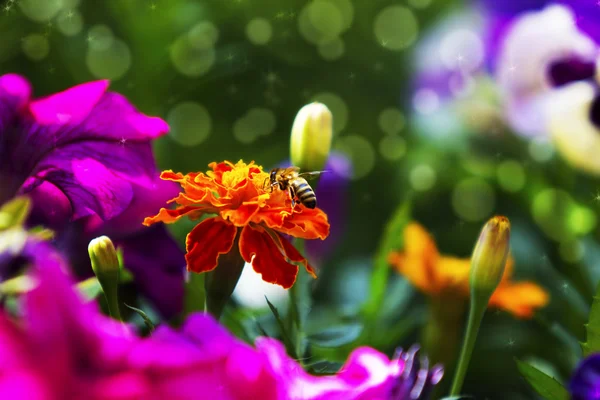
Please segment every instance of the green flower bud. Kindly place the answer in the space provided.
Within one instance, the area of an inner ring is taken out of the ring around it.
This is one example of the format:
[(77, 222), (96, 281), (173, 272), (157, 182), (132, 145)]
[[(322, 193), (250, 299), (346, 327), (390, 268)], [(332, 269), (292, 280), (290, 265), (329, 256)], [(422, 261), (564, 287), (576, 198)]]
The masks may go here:
[(509, 220), (503, 216), (495, 216), (488, 221), (483, 227), (473, 252), (471, 259), (470, 284), (473, 296), (485, 296), (490, 297), (502, 279), (509, 252), (510, 224)]
[(332, 115), (329, 109), (323, 104), (314, 102), (301, 108), (296, 117), (293, 124), (291, 136), (291, 163), (305, 171), (317, 171), (322, 170), (327, 160), (331, 148), (332, 136)]
[(108, 304), (110, 315), (116, 319), (121, 319), (118, 303), (118, 290), (120, 270), (120, 265), (117, 252), (111, 240), (106, 236), (102, 236), (92, 240), (89, 244), (88, 250), (93, 270), (103, 290)]

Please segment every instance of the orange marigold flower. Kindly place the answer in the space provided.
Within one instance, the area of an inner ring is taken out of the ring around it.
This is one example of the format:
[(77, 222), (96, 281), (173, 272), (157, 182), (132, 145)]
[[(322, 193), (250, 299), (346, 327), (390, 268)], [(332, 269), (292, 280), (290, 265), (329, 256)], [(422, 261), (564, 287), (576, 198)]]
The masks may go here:
[(168, 170), (161, 173), (161, 179), (178, 182), (185, 190), (167, 203), (177, 203), (176, 209), (162, 208), (156, 216), (145, 218), (144, 226), (159, 222), (172, 223), (185, 216), (195, 221), (207, 213), (216, 215), (202, 221), (186, 236), (187, 270), (198, 273), (207, 272), (216, 268), (219, 256), (228, 253), (234, 245), (239, 245), (240, 254), (245, 261), (252, 264), (254, 270), (262, 275), (263, 280), (289, 288), (295, 281), (298, 271), (298, 266), (287, 262), (302, 263), (312, 276), (316, 277), (314, 270), (307, 261), (289, 242), (282, 234), (305, 239), (325, 239), (329, 234), (329, 225), (326, 214), (318, 208), (309, 209), (298, 203), (293, 209), (288, 192), (277, 189), (271, 192), (263, 187), (269, 176), (261, 167), (251, 162), (247, 164), (240, 160), (236, 165), (228, 161), (208, 164), (211, 170), (206, 173), (190, 173), (186, 175)]
[[(404, 252), (392, 252), (389, 257), (390, 264), (413, 284), (423, 292), (433, 296), (452, 293), (465, 297), (469, 297), (469, 281), (470, 259), (457, 258), (440, 254), (433, 239), (421, 225), (412, 222), (404, 229)], [(507, 311), (519, 318), (532, 318), (535, 309), (545, 306), (549, 300), (549, 295), (544, 289), (532, 282), (515, 282), (511, 280), (514, 266), (513, 258), (509, 256), (501, 282), (489, 301), (489, 306), (496, 307)]]

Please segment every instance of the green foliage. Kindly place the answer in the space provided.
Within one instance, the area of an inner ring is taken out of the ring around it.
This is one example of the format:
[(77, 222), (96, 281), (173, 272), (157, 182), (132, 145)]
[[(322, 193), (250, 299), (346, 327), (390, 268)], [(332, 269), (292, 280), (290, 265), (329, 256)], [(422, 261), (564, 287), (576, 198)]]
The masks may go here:
[(410, 196), (406, 196), (408, 197), (396, 210), (387, 224), (378, 248), (375, 258), (375, 262), (371, 279), (370, 288), (370, 296), (368, 301), (364, 307), (364, 315), (367, 320), (372, 321), (376, 319), (380, 311), (385, 296), (390, 269), (388, 258), (391, 251), (400, 249), (402, 245), (403, 230), (411, 218), (411, 207)]
[(154, 323), (152, 321), (144, 311), (138, 308), (124, 304), (125, 306), (140, 315), (144, 322), (150, 333), (154, 331), (155, 327)]
[(77, 288), (84, 298), (89, 301), (97, 298), (102, 291), (102, 288), (98, 279), (94, 276), (83, 281), (77, 284)]
[(0, 230), (3, 230), (20, 226), (22, 226), (29, 214), (31, 207), (31, 203), (29, 198), (24, 196), (17, 197), (9, 201), (0, 207)]
[(588, 323), (585, 325), (586, 329), (586, 342), (581, 344), (584, 356), (588, 356), (590, 354), (595, 353), (600, 351), (600, 285), (598, 285), (596, 293), (593, 298), (593, 302), (590, 310)]
[(354, 323), (350, 324), (340, 325), (326, 328), (317, 333), (308, 336), (308, 340), (311, 344), (322, 347), (329, 347), (333, 348), (342, 346), (352, 342), (358, 338), (363, 328), (362, 324), (358, 323)]
[(201, 312), (205, 310), (205, 287), (204, 283), (206, 274), (188, 273), (185, 285), (184, 300), (184, 315), (187, 315), (193, 312)]
[(288, 330), (284, 321), (281, 317), (276, 307), (270, 302), (266, 296), (265, 297), (266, 301), (275, 319), (280, 330), (283, 342), (289, 355), (295, 359), (300, 360), (300, 358), (296, 350), (298, 347), (292, 338), (292, 336)]
[(570, 397), (568, 391), (555, 379), (547, 375), (533, 366), (518, 360), (515, 360), (520, 373), (535, 390), (540, 395), (547, 400), (568, 400)]

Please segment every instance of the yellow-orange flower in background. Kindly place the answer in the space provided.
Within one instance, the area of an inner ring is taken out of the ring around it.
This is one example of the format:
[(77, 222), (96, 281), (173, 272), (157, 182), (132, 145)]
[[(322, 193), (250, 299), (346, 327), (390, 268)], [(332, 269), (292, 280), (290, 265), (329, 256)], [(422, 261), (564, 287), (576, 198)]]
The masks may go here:
[(162, 208), (156, 216), (146, 218), (143, 224), (148, 225), (159, 222), (172, 223), (185, 216), (195, 221), (207, 213), (216, 215), (199, 223), (186, 237), (186, 253), (187, 269), (197, 273), (208, 272), (217, 267), (219, 255), (228, 253), (234, 245), (237, 235), (240, 254), (245, 261), (252, 264), (254, 270), (262, 275), (263, 280), (289, 288), (295, 281), (299, 266), (287, 262), (302, 263), (312, 276), (316, 277), (314, 270), (305, 259), (282, 234), (305, 239), (325, 239), (329, 234), (329, 223), (323, 211), (317, 208), (309, 209), (300, 204), (292, 205), (288, 192), (277, 189), (271, 192), (264, 189), (264, 185), (269, 176), (261, 167), (251, 162), (247, 164), (240, 160), (236, 165), (228, 161), (208, 164), (211, 169), (206, 174), (199, 172), (185, 175), (168, 170), (161, 173), (161, 179), (178, 182), (185, 190), (167, 203), (177, 203), (176, 209)]
[[(392, 252), (389, 257), (390, 264), (413, 284), (423, 292), (432, 296), (451, 294), (467, 297), (469, 296), (469, 281), (470, 259), (441, 255), (438, 250), (434, 241), (427, 231), (419, 224), (411, 223), (404, 229), (404, 252)], [(509, 256), (501, 282), (489, 301), (489, 306), (496, 307), (507, 311), (519, 318), (531, 318), (535, 310), (546, 305), (550, 299), (547, 292), (535, 283), (529, 282), (515, 282), (511, 280), (514, 267), (514, 260)]]

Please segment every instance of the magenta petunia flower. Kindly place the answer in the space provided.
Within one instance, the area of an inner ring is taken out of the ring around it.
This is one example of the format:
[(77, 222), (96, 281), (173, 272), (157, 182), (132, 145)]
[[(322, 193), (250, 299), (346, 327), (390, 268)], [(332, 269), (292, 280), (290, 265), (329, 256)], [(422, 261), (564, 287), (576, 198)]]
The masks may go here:
[(354, 351), (340, 372), (334, 376), (316, 377), (307, 374), (296, 361), (288, 357), (281, 342), (268, 338), (259, 338), (253, 347), (238, 340), (207, 314), (191, 314), (180, 331), (162, 325), (148, 338), (137, 338), (130, 328), (101, 314), (94, 302), (86, 303), (79, 296), (61, 258), (45, 242), (36, 242), (38, 258), (31, 272), (36, 286), (23, 296), (23, 312), (15, 321), (0, 311), (0, 398), (24, 398), (33, 400), (108, 399), (187, 399), (208, 398), (216, 400), (316, 400), (321, 399), (402, 400), (426, 398), (428, 392), (441, 378), (441, 370), (418, 362), (415, 349), (391, 359), (370, 348), (360, 348)]
[[(31, 87), (23, 77), (13, 74), (0, 76), (0, 205), (17, 194), (27, 194), (34, 201), (30, 222), (47, 226), (58, 232), (57, 245), (64, 250), (75, 269), (83, 269), (83, 274), (90, 274), (91, 270), (86, 250), (88, 241), (99, 235), (108, 235), (123, 248), (126, 265), (134, 274), (140, 287), (164, 316), (171, 316), (181, 309), (183, 287), (184, 255), (162, 226), (152, 230), (142, 226), (143, 217), (156, 212), (168, 199), (179, 193), (175, 184), (160, 180), (151, 145), (153, 140), (167, 133), (168, 125), (159, 118), (146, 116), (135, 109), (122, 95), (107, 91), (108, 81), (89, 82), (37, 100), (31, 99)], [(154, 282), (168, 282), (169, 289), (159, 291), (147, 282), (151, 277)], [(161, 257), (156, 257), (157, 249), (162, 249)]]

